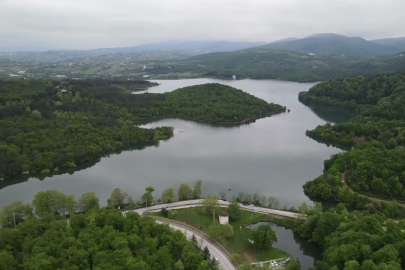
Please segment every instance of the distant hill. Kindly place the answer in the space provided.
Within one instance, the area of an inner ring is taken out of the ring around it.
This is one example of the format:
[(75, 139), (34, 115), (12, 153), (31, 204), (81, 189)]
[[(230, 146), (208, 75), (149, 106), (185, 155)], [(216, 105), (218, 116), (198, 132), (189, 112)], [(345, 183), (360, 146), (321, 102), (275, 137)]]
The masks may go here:
[(268, 44), (272, 44), (282, 42), (294, 41), (299, 40), (299, 38), (291, 37), (287, 38), (274, 41)]
[(170, 72), (175, 73), (180, 73), (191, 72), (197, 76), (206, 77), (226, 78), (231, 79), (234, 74), (238, 78), (267, 79), (278, 79), (291, 81), (308, 82), (323, 81), (329, 79), (354, 75), (366, 74), (387, 73), (405, 71), (405, 56), (396, 55), (372, 58), (370, 57), (346, 57), (318, 55), (310, 55), (307, 53), (284, 51), (278, 51), (266, 49), (266, 45), (261, 47), (232, 52), (222, 52), (203, 54), (199, 55), (183, 60), (176, 64), (171, 66)]
[[(153, 43), (143, 44), (135, 46), (127, 47), (106, 48), (102, 48), (87, 50), (57, 50), (54, 52), (95, 55), (121, 53), (140, 52), (163, 51), (190, 51), (213, 52), (221, 52), (241, 50), (266, 44), (265, 42), (244, 42), (222, 41), (167, 41), (169, 42)], [(0, 52), (41, 52), (50, 51), (43, 48), (35, 47), (6, 47), (4, 48), (0, 48)]]
[(301, 39), (271, 43), (255, 49), (283, 50), (300, 52), (313, 53), (334, 56), (338, 55), (359, 56), (372, 56), (391, 55), (400, 51), (402, 51), (395, 47), (371, 42), (359, 37), (350, 37), (334, 34), (315, 34)]
[(370, 40), (371, 42), (383, 45), (395, 47), (399, 50), (401, 51), (405, 51), (405, 37), (401, 37), (399, 38), (388, 38), (384, 39)]
[(266, 42), (235, 42), (219, 41), (221, 42), (216, 42), (209, 44), (205, 46), (200, 49), (201, 51), (210, 52), (227, 52), (241, 50), (253, 47), (260, 46), (267, 44)]
[(99, 53), (103, 54), (107, 53), (130, 52), (137, 52), (160, 51), (170, 50), (191, 51), (216, 52), (223, 52), (230, 51), (241, 50), (252, 47), (260, 46), (266, 44), (265, 42), (243, 42), (221, 41), (170, 41), (168, 42), (156, 43), (144, 44), (132, 47), (115, 48), (111, 48), (90, 50), (89, 52), (94, 53)]

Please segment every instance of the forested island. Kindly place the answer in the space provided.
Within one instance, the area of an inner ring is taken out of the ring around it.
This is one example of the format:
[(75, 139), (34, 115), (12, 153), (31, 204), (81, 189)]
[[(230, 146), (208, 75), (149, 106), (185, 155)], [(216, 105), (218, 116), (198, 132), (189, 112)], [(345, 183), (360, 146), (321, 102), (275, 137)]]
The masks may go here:
[(0, 179), (22, 174), (37, 173), (47, 173), (69, 167), (74, 167), (78, 164), (94, 160), (104, 155), (127, 149), (155, 144), (160, 140), (170, 138), (173, 134), (172, 127), (162, 127), (151, 129), (138, 128), (137, 123), (141, 120), (157, 118), (174, 117), (207, 123), (238, 124), (248, 123), (262, 117), (285, 111), (284, 107), (269, 103), (237, 89), (219, 84), (208, 84), (183, 88), (169, 93), (159, 94), (133, 94), (131, 93), (155, 85), (145, 81), (95, 80), (76, 80), (62, 81), (40, 80), (22, 80), (0, 80), (0, 164)]
[(366, 209), (370, 212), (384, 211), (387, 216), (393, 217), (402, 216), (403, 212), (396, 203), (393, 207), (389, 204), (373, 201), (366, 197), (359, 196), (357, 193), (393, 200), (403, 201), (405, 197), (405, 167), (404, 163), (405, 153), (405, 134), (403, 129), (405, 125), (405, 72), (387, 75), (373, 75), (352, 77), (329, 81), (316, 85), (307, 92), (299, 94), (300, 100), (307, 103), (313, 103), (352, 107), (356, 108), (359, 115), (348, 122), (335, 125), (326, 124), (311, 131), (307, 131), (308, 136), (322, 142), (352, 147), (351, 151), (339, 154), (326, 161), (324, 175), (304, 186), (305, 192), (315, 198), (337, 202), (344, 202), (347, 206), (359, 209)]

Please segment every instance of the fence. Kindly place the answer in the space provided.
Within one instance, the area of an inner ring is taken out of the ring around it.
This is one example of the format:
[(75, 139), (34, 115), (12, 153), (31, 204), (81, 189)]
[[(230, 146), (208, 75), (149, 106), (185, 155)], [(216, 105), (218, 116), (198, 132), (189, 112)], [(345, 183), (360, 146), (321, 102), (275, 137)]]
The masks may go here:
[(238, 268), (241, 266), (239, 264), (233, 257), (222, 245), (212, 238), (207, 234), (189, 225), (182, 222), (177, 221), (165, 218), (150, 216), (152, 217), (163, 222), (165, 222), (179, 225), (188, 229), (194, 232), (209, 241), (225, 253), (232, 263)]

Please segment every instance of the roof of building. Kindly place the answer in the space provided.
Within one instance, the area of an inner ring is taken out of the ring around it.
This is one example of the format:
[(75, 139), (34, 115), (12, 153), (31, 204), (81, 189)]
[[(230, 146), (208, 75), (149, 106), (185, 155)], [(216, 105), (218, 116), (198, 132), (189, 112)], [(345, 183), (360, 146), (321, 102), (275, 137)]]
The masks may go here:
[(230, 215), (228, 213), (224, 212), (223, 213), (219, 213), (219, 216), (227, 217)]

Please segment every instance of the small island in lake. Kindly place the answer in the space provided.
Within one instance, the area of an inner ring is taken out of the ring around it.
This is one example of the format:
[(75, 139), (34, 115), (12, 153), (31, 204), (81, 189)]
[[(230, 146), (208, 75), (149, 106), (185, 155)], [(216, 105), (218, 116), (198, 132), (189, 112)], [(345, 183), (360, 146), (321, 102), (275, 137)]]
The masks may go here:
[(87, 80), (54, 81), (50, 80), (0, 80), (0, 163), (0, 180), (22, 174), (56, 172), (63, 168), (74, 167), (78, 164), (94, 160), (104, 155), (127, 149), (155, 144), (159, 141), (173, 136), (173, 127), (161, 127), (150, 129), (137, 127), (138, 120), (173, 117), (207, 123), (230, 124), (239, 124), (248, 123), (260, 118), (285, 111), (285, 107), (267, 102), (235, 88), (219, 84), (206, 84), (182, 88), (169, 93), (159, 94), (132, 94), (133, 91), (156, 85), (147, 81)]

